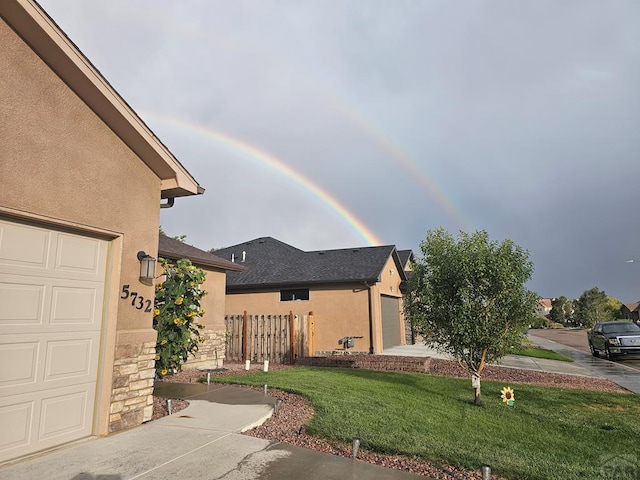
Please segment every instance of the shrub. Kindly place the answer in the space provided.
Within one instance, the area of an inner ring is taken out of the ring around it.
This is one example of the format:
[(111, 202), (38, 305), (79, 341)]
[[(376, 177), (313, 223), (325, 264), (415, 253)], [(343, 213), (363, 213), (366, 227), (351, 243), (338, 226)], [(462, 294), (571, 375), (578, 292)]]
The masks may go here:
[(530, 328), (538, 329), (543, 328), (549, 328), (551, 322), (546, 317), (540, 316), (535, 316), (532, 320), (530, 326)]
[(199, 331), (205, 327), (197, 322), (205, 312), (200, 305), (201, 298), (207, 293), (200, 288), (206, 277), (206, 273), (201, 269), (193, 266), (190, 260), (186, 259), (178, 260), (174, 265), (165, 259), (160, 259), (165, 277), (164, 283), (156, 285), (156, 292), (153, 324), (158, 333), (156, 348), (156, 372), (158, 376), (163, 376), (180, 370), (182, 364), (186, 361), (189, 354), (195, 355), (198, 350), (198, 344), (204, 340)]

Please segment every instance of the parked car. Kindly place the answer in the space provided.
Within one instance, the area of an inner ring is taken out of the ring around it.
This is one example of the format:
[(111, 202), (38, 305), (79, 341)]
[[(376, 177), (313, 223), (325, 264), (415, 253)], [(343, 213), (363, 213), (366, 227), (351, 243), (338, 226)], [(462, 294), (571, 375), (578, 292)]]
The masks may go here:
[(635, 323), (628, 321), (612, 321), (610, 322), (602, 322), (596, 323), (594, 327), (586, 333), (591, 353), (594, 357), (599, 357), (602, 351), (607, 359), (612, 359), (612, 356), (631, 353), (640, 353), (640, 327)]

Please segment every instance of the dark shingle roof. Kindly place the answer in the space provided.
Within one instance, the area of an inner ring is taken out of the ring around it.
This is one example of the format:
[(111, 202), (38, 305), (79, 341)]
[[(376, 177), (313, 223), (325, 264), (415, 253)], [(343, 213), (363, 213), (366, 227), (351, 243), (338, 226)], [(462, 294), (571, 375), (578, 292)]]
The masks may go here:
[(412, 259), (413, 255), (413, 254), (412, 250), (399, 250), (398, 253), (402, 266), (405, 267), (409, 261), (410, 260)]
[(364, 282), (376, 282), (390, 256), (394, 256), (398, 270), (404, 274), (395, 246), (366, 247), (332, 250), (325, 250), (306, 252), (270, 237), (264, 237), (219, 250), (215, 254), (229, 260), (233, 259), (249, 269), (241, 273), (232, 272), (227, 275), (227, 287), (239, 289), (272, 286)]
[(161, 234), (159, 238), (159, 243), (158, 256), (173, 260), (187, 258), (197, 265), (204, 266), (213, 267), (229, 271), (244, 271), (246, 267), (229, 261), (205, 251)]

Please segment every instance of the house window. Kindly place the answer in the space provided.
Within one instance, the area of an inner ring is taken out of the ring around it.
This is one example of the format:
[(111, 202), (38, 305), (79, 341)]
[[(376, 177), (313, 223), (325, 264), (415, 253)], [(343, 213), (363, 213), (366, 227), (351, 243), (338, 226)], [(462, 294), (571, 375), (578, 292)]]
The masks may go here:
[(305, 289), (289, 289), (280, 291), (280, 301), (298, 301), (309, 300), (309, 289), (307, 288)]

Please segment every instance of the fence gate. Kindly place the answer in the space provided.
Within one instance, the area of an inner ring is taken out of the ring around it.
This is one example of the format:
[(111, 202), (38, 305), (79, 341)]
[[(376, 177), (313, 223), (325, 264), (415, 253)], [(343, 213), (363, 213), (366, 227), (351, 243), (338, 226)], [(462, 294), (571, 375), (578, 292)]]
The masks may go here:
[(226, 361), (241, 362), (248, 360), (255, 362), (262, 362), (266, 360), (276, 363), (293, 363), (298, 356), (308, 356), (309, 348), (309, 320), (313, 315), (295, 315), (291, 312), (281, 315), (248, 315), (246, 311), (242, 315), (225, 315), (226, 331)]

